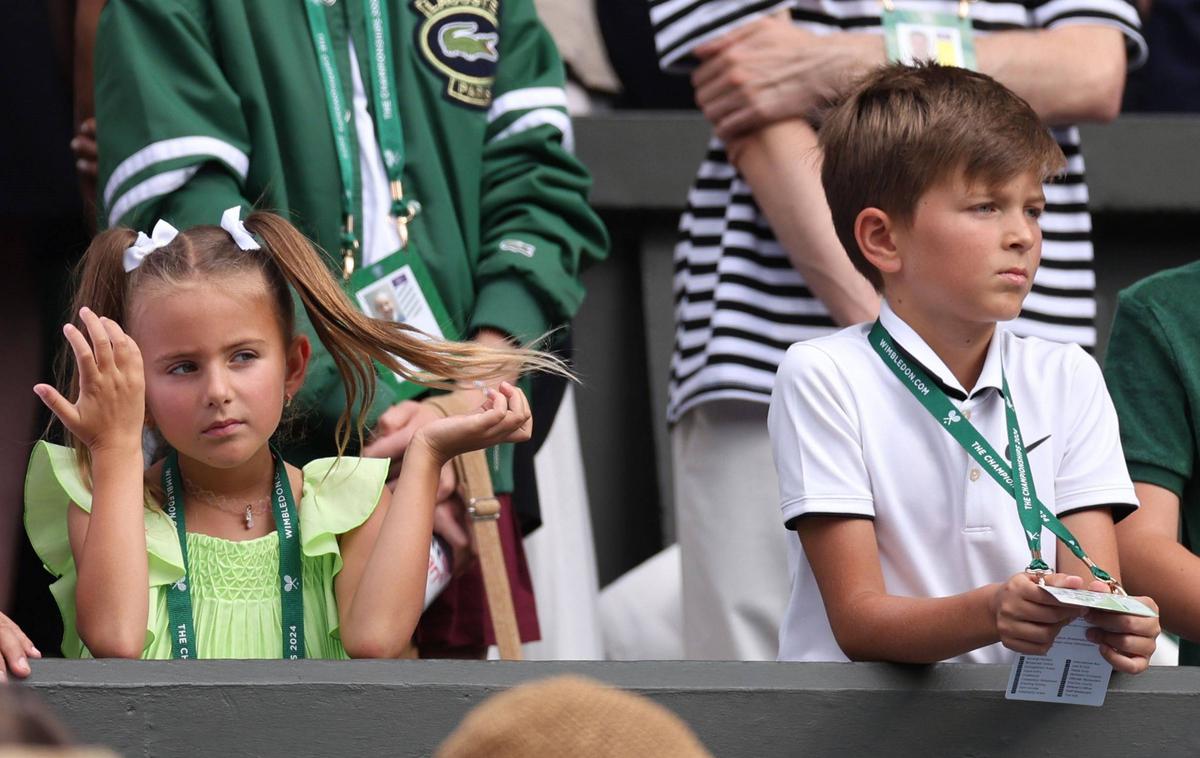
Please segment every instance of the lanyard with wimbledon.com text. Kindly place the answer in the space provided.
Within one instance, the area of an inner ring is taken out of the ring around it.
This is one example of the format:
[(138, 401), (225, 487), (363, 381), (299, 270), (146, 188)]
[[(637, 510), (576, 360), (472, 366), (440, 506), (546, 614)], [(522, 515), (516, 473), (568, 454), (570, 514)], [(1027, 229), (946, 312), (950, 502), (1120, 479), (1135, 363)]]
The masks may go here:
[(1057, 536), (1089, 569), (1095, 578), (1108, 584), (1115, 591), (1125, 594), (1117, 581), (1089, 558), (1066, 526), (1037, 496), (1007, 380), (1001, 370), (1009, 443), (1015, 468), (1015, 477), (1004, 460), (981, 433), (962, 415), (947, 396), (919, 365), (905, 360), (898, 351), (891, 336), (877, 319), (868, 336), (873, 349), (913, 395), (946, 430), (1000, 485), (1013, 494), (1031, 555), (1031, 561), (1026, 571), (1040, 575), (1051, 571), (1041, 555), (1041, 531), (1044, 526)]
[[(282, 626), (282, 659), (301, 659), (305, 657), (303, 599), (300, 583), (301, 571), (300, 528), (292, 492), (282, 457), (275, 453), (275, 473), (272, 491), (273, 513), (279, 540), (279, 568)], [(183, 501), (177, 453), (172, 449), (163, 464), (162, 479), (165, 496), (164, 510), (177, 529), (185, 575), (168, 589), (167, 600), (173, 659), (191, 659), (196, 657), (196, 640), (191, 598)]]
[[(366, 18), (369, 66), (375, 125), (392, 197), (390, 213), (395, 221), (402, 249), (408, 245), (408, 224), (419, 209), (418, 203), (405, 201), (402, 183), (405, 154), (403, 130), (396, 95), (387, 4), (386, 0), (362, 0)], [(343, 101), (341, 80), (331, 41), (324, 3), (319, 0), (303, 0), (314, 47), (318, 58), (329, 118), (333, 132), (342, 186), (343, 224), (341, 239), (344, 278), (348, 280), (354, 271), (355, 254), (360, 245), (354, 222), (355, 206), (353, 197), (356, 153), (355, 137), (351, 134), (352, 112)]]

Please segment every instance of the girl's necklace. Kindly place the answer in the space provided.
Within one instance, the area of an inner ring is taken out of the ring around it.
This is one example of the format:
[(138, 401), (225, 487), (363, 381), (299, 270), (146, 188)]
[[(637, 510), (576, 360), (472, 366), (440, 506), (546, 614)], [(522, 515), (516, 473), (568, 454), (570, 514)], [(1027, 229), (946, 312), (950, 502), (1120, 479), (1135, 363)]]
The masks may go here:
[(202, 504), (241, 517), (247, 530), (253, 529), (255, 523), (254, 518), (256, 514), (262, 514), (267, 511), (271, 500), (270, 493), (244, 504), (241, 500), (220, 495), (212, 491), (201, 487), (184, 477), (185, 491)]

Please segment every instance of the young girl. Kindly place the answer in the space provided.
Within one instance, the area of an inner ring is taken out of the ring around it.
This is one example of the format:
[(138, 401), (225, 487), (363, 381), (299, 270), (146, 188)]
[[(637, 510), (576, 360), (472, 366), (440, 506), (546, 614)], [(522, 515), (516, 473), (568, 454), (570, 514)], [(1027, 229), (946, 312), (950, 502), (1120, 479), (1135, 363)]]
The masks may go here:
[[(286, 408), (304, 380), (311, 344), (293, 331), (294, 311), (289, 287), (296, 291), (320, 339), (333, 356), (346, 388), (346, 408), (338, 426), (339, 451), (344, 450), (374, 392), (375, 364), (439, 387), (531, 368), (562, 372), (561, 364), (535, 351), (429, 341), (404, 324), (370, 319), (354, 309), (306, 239), (275, 214), (253, 213), (243, 225), (232, 208), (217, 226), (201, 226), (179, 233), (161, 220), (150, 237), (121, 228), (98, 235), (85, 253), (73, 309), (79, 319), (63, 328), (75, 358), (67, 396), (43, 383), (33, 389), (66, 427), (71, 447), (38, 443), (26, 483), (26, 527), (46, 567), (60, 578), (52, 587), (64, 617), (64, 655), (142, 658), (395, 657), (406, 647), (422, 608), (434, 502), (441, 466), (457, 454), (503, 442), (528, 440), (532, 420), (522, 392), (503, 382), (477, 412), (429, 423), (416, 434), (392, 494), (387, 489), (388, 460), (339, 457), (314, 461), (300, 471), (282, 461), (270, 444)], [(145, 469), (142, 444), (148, 432), (160, 441), (152, 465)]]

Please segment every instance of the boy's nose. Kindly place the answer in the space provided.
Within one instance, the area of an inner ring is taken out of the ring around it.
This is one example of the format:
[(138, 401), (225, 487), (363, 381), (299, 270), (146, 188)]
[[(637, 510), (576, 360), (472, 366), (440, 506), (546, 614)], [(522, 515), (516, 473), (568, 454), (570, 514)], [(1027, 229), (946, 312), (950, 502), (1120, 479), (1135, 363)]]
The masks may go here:
[(1005, 248), (1017, 251), (1022, 251), (1030, 249), (1042, 233), (1036, 219), (1023, 219), (1022, 222), (1013, 224), (1007, 231), (1005, 242)]

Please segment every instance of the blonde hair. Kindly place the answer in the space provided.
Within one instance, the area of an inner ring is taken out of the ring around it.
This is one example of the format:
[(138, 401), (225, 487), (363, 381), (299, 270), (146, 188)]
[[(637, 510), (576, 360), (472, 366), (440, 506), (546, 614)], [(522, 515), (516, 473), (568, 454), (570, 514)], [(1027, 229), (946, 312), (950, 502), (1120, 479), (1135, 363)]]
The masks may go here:
[[(376, 362), (408, 380), (433, 388), (454, 389), (461, 383), (539, 371), (572, 377), (560, 358), (528, 347), (496, 348), (477, 343), (434, 340), (406, 323), (371, 318), (355, 308), (310, 241), (279, 215), (259, 211), (246, 218), (245, 228), (260, 239), (262, 250), (242, 251), (223, 228), (213, 225), (198, 226), (178, 234), (172, 242), (146, 256), (139, 267), (126, 274), (122, 255), (137, 237), (131, 229), (117, 228), (99, 234), (86, 249), (77, 271), (78, 282), (70, 313), (74, 324), (88, 334), (78, 314), (83, 306), (126, 327), (133, 296), (144, 287), (260, 271), (272, 296), (287, 344), (295, 337), (295, 314), (291, 290), (295, 290), (318, 338), (330, 354), (344, 385), (346, 404), (335, 429), (338, 454), (343, 454), (353, 433), (361, 444), (365, 419), (376, 392)], [(72, 402), (79, 398), (79, 374), (69, 350), (60, 354), (58, 372)], [(90, 473), (90, 453), (83, 442), (64, 430), (86, 476)]]
[(911, 222), (918, 199), (934, 185), (960, 170), (967, 180), (998, 184), (1030, 171), (1044, 181), (1062, 169), (1066, 159), (1051, 134), (1027, 102), (985, 74), (924, 62), (913, 67), (894, 63), (871, 72), (828, 113), (818, 134), (823, 155), (822, 182), (838, 236), (857, 269), (878, 289), (882, 288), (881, 274), (861, 253), (853, 231), (858, 214), (867, 207), (879, 208), (900, 221)]

